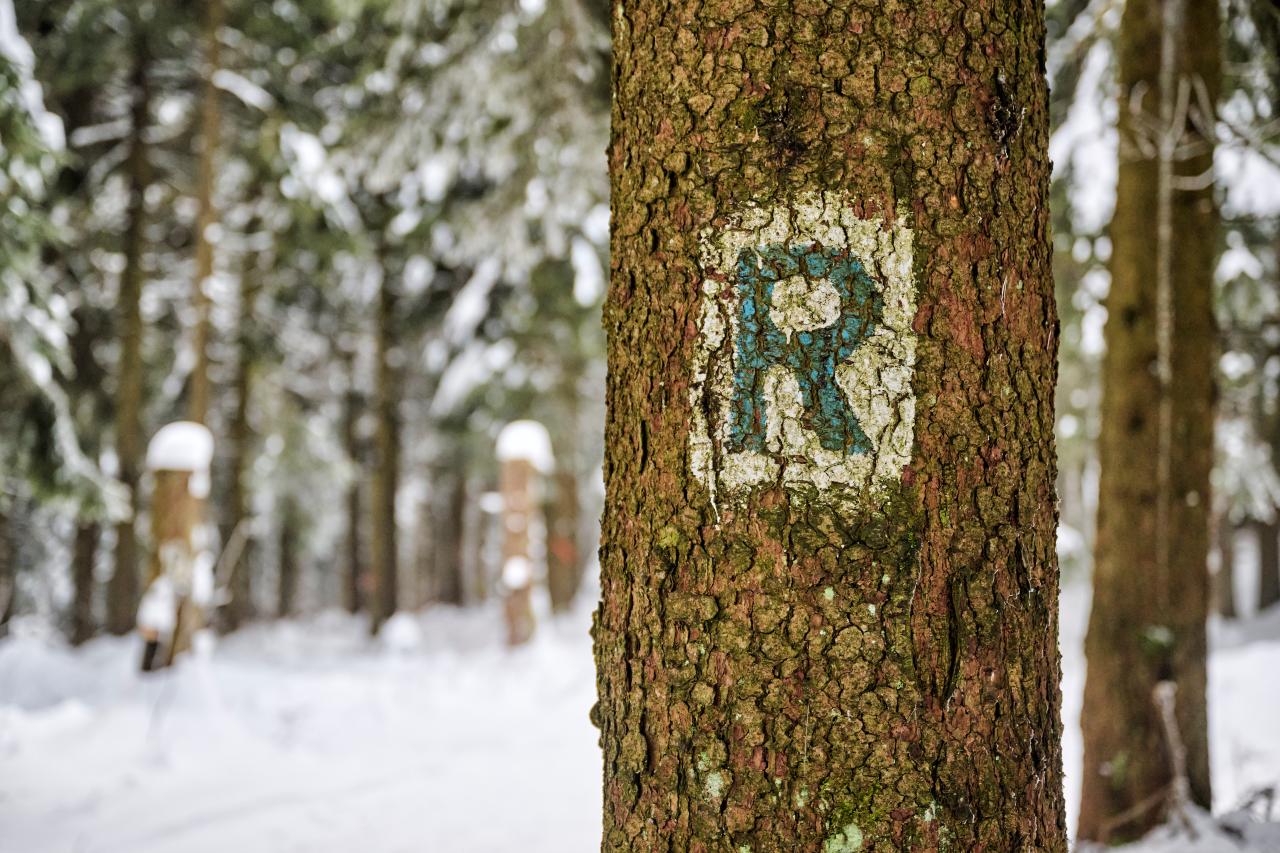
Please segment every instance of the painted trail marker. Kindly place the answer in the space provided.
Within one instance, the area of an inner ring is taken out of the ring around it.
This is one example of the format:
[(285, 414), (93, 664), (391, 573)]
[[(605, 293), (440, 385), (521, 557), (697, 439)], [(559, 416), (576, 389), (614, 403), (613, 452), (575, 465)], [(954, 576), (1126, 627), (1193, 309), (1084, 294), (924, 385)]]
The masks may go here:
[(838, 193), (810, 194), (786, 206), (748, 208), (722, 229), (702, 233), (703, 302), (690, 396), (694, 417), (689, 454), (693, 474), (713, 495), (739, 495), (768, 483), (852, 497), (898, 480), (912, 453), (916, 401), (912, 389), (916, 342), (912, 326), (916, 310), (911, 231), (903, 225), (856, 218)]

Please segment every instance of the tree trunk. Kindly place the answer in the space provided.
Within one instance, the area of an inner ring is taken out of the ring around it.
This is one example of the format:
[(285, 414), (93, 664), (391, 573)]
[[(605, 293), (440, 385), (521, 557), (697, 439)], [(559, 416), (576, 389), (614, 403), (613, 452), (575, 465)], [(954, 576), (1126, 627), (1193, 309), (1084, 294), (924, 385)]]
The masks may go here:
[(554, 477), (554, 494), (548, 506), (547, 533), (547, 559), (548, 589), (553, 610), (558, 613), (567, 612), (571, 607), (581, 579), (581, 561), (577, 540), (579, 517), (579, 505), (576, 478), (572, 471), (559, 470)]
[(133, 99), (131, 136), (127, 167), (130, 196), (127, 228), (124, 240), (125, 267), (121, 277), (118, 301), (120, 349), (116, 381), (116, 449), (119, 478), (130, 494), (131, 516), (117, 525), (114, 570), (107, 589), (106, 629), (114, 634), (124, 635), (133, 629), (139, 596), (138, 553), (135, 523), (139, 502), (139, 483), (143, 444), (141, 417), (143, 386), (141, 294), (143, 286), (146, 215), (145, 195), (150, 182), (150, 168), (145, 136), (149, 123), (150, 93), (148, 80), (150, 61), (144, 35), (135, 34), (134, 65), (131, 80)]
[(205, 0), (205, 75), (202, 94), (199, 169), (197, 188), (198, 212), (195, 237), (195, 277), (193, 294), (196, 317), (193, 346), (196, 359), (192, 374), (189, 407), (189, 420), (203, 424), (207, 423), (210, 401), (209, 355), (208, 351), (211, 332), (211, 302), (207, 283), (214, 272), (214, 255), (211, 233), (217, 219), (213, 196), (220, 125), (219, 91), (212, 80), (220, 65), (219, 31), (222, 25), (223, 11), (222, 0)]
[(395, 505), (398, 483), (399, 450), (398, 369), (393, 364), (393, 351), (398, 345), (396, 334), (396, 315), (397, 297), (391, 271), (384, 261), (377, 310), (376, 347), (375, 412), (376, 424), (372, 506), (372, 557), (375, 591), (371, 615), (371, 629), (374, 633), (397, 609), (398, 556)]
[(358, 472), (363, 471), (362, 458), (357, 433), (357, 424), (360, 408), (360, 397), (355, 380), (354, 355), (347, 353), (346, 360), (349, 385), (345, 394), (342, 427), (343, 443), (354, 473), (347, 490), (346, 501), (345, 581), (344, 605), (351, 614), (358, 613), (362, 605), (362, 589), (363, 567), (360, 532), (363, 513), (360, 497), (360, 477)]
[[(252, 462), (252, 430), (249, 418), (253, 381), (254, 343), (253, 339), (254, 307), (258, 290), (258, 279), (253, 264), (246, 260), (241, 275), (237, 324), (238, 336), (238, 360), (235, 380), (236, 392), (236, 405), (230, 426), (230, 440), (232, 448), (230, 495), (230, 523), (227, 542), (238, 526), (250, 523), (251, 512), (249, 488), (249, 474)], [(241, 529), (244, 545), (231, 568), (229, 586), (231, 597), (223, 611), (224, 624), (228, 630), (236, 629), (253, 616), (252, 591), (252, 535), (248, 529)]]
[(929, 0), (915, 4), (638, 2), (613, 6), (612, 275), (604, 317), (609, 342), (601, 603), (594, 626), (604, 778), (604, 850), (799, 851), (910, 850), (1065, 851), (1060, 743), (1053, 389), (1057, 328), (1049, 259), (1043, 6), (1029, 0)]
[[(101, 444), (101, 426), (107, 406), (103, 391), (107, 375), (93, 352), (103, 333), (96, 311), (90, 306), (82, 303), (72, 313), (74, 329), (70, 339), (70, 346), (74, 377), (71, 388), (82, 449), (90, 459), (99, 459)], [(75, 533), (71, 564), (72, 598), (68, 639), (76, 646), (95, 636), (98, 627), (94, 612), (96, 585), (96, 563), (102, 528), (98, 520), (85, 516), (83, 508)]]
[(279, 564), (277, 616), (283, 618), (290, 616), (294, 612), (298, 575), (298, 510), (292, 498), (286, 496), (280, 514), (279, 549)]
[(1088, 666), (1083, 709), (1084, 773), (1078, 838), (1116, 843), (1136, 838), (1162, 819), (1173, 774), (1159, 711), (1151, 697), (1158, 681), (1176, 682), (1178, 734), (1185, 745), (1192, 800), (1206, 809), (1210, 804), (1206, 701), (1206, 621), (1209, 599), (1207, 567), (1214, 408), (1215, 327), (1212, 294), (1218, 223), (1210, 186), (1190, 190), (1177, 176), (1197, 177), (1212, 169), (1212, 138), (1201, 131), (1203, 105), (1195, 96), (1200, 83), (1211, 101), (1219, 88), (1218, 4), (1175, 0), (1128, 0), (1122, 20), (1119, 53), (1121, 147), (1116, 209), (1111, 227), (1112, 253), (1099, 448), (1101, 470), (1092, 609), (1086, 642)]
[(9, 509), (4, 505), (10, 499), (0, 491), (0, 638), (7, 636), (10, 622), (16, 611), (17, 562), (16, 543), (12, 528), (12, 519)]
[(464, 549), (467, 501), (466, 475), (464, 470), (460, 470), (448, 478), (444, 524), (439, 527), (435, 539), (434, 559), (435, 599), (442, 603), (459, 606), (464, 603), (463, 571), (465, 559)]
[(96, 630), (93, 608), (95, 583), (95, 568), (101, 528), (97, 522), (84, 521), (77, 524), (72, 557), (72, 581), (73, 593), (70, 624), (70, 643), (80, 645), (93, 637)]
[(1258, 537), (1259, 569), (1259, 593), (1258, 606), (1260, 610), (1271, 606), (1280, 601), (1280, 523), (1273, 521), (1256, 524), (1255, 529)]
[(1217, 611), (1222, 618), (1227, 619), (1239, 618), (1235, 598), (1235, 529), (1227, 513), (1223, 512), (1218, 514), (1215, 530), (1216, 547), (1218, 555), (1218, 568), (1214, 580), (1215, 587), (1213, 591)]

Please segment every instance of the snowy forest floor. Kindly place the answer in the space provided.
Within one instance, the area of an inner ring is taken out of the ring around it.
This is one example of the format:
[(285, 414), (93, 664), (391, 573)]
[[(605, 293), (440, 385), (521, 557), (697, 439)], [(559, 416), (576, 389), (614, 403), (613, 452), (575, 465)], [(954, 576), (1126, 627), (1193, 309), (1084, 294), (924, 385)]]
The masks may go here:
[[(25, 622), (0, 647), (0, 850), (27, 853), (157, 853), (161, 851), (434, 851), (466, 853), (513, 850), (570, 853), (598, 849), (601, 763), (588, 713), (595, 691), (586, 604), (579, 613), (546, 626), (533, 646), (511, 653), (501, 646), (500, 612), (495, 606), (468, 611), (437, 607), (420, 616), (399, 616), (380, 642), (367, 640), (362, 621), (338, 614), (256, 626), (221, 640), (212, 655), (147, 678), (135, 673), (138, 649), (134, 639), (100, 639), (74, 651), (40, 624)], [(1233, 809), (1247, 794), (1280, 778), (1280, 612), (1212, 629), (1211, 702), (1214, 785), (1221, 811)], [(1089, 592), (1077, 584), (1063, 591), (1064, 712), (1067, 791), (1073, 813), (1080, 768), (1079, 705), (1084, 673), (1081, 646)], [(1144, 851), (1280, 850), (1280, 836), (1255, 826), (1248, 849), (1207, 829), (1198, 843), (1143, 844)]]

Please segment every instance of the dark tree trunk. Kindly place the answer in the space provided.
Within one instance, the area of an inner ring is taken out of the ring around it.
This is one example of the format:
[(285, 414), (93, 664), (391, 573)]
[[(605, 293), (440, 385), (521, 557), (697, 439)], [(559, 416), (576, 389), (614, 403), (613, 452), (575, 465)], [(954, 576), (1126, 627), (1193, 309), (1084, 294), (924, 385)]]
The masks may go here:
[(463, 572), (466, 513), (467, 503), (466, 474), (460, 470), (450, 481), (450, 487), (448, 491), (445, 523), (440, 527), (437, 539), (435, 575), (436, 579), (436, 599), (444, 604), (459, 605), (464, 604)]
[(278, 560), (278, 586), (277, 617), (284, 618), (290, 616), (294, 612), (298, 578), (298, 510), (292, 498), (285, 498), (280, 517)]
[(242, 270), (239, 293), (238, 340), (238, 359), (235, 379), (236, 403), (229, 429), (232, 452), (229, 502), (230, 514), (227, 544), (239, 526), (243, 543), (230, 574), (229, 586), (231, 598), (223, 610), (224, 624), (228, 630), (236, 629), (253, 616), (253, 540), (249, 527), (251, 515), (249, 475), (252, 465), (252, 429), (249, 416), (253, 384), (254, 360), (254, 307), (258, 290), (258, 280), (254, 264), (247, 260)]
[[(1137, 838), (1164, 817), (1172, 774), (1161, 717), (1152, 697), (1158, 681), (1176, 682), (1176, 721), (1185, 748), (1192, 800), (1206, 809), (1211, 805), (1206, 702), (1206, 621), (1209, 603), (1208, 550), (1214, 407), (1215, 329), (1212, 288), (1217, 241), (1217, 217), (1210, 188), (1192, 189), (1179, 183), (1178, 175), (1194, 179), (1213, 168), (1212, 138), (1201, 131), (1195, 91), (1202, 82), (1210, 98), (1216, 98), (1219, 78), (1218, 4), (1191, 0), (1129, 0), (1125, 5), (1119, 44), (1120, 156), (1116, 211), (1109, 231), (1113, 244), (1099, 445), (1101, 473), (1092, 606), (1086, 643), (1088, 665), (1082, 717), (1084, 748), (1083, 788), (1078, 836), (1081, 840), (1119, 842)], [(1179, 89), (1191, 96), (1192, 113), (1181, 109)]]
[(1259, 554), (1259, 609), (1268, 608), (1280, 601), (1280, 524), (1273, 521), (1256, 524), (1255, 529), (1258, 538)]
[(1235, 596), (1235, 563), (1236, 559), (1235, 544), (1236, 529), (1226, 513), (1220, 513), (1216, 521), (1215, 542), (1218, 555), (1218, 570), (1215, 576), (1213, 595), (1216, 602), (1216, 610), (1223, 619), (1234, 619), (1238, 617)]
[[(71, 356), (74, 373), (72, 388), (76, 419), (82, 450), (92, 459), (98, 459), (101, 443), (100, 435), (102, 422), (107, 419), (108, 401), (104, 392), (106, 372), (96, 358), (94, 348), (103, 335), (99, 315), (90, 305), (82, 303), (73, 312), (74, 329), (70, 339)], [(83, 509), (75, 534), (71, 564), (72, 599), (69, 623), (69, 640), (77, 646), (94, 636), (99, 627), (94, 612), (97, 585), (95, 573), (102, 528), (98, 520), (84, 514)]]
[(149, 79), (150, 60), (144, 35), (140, 32), (135, 35), (134, 66), (131, 78), (133, 100), (131, 137), (127, 166), (130, 196), (127, 228), (124, 238), (125, 267), (121, 277), (118, 302), (120, 351), (116, 374), (116, 446), (119, 478), (128, 490), (131, 500), (131, 516), (117, 525), (114, 570), (107, 587), (106, 629), (114, 634), (126, 634), (133, 628), (139, 596), (139, 560), (135, 525), (140, 496), (139, 491), (143, 446), (141, 417), (143, 385), (141, 296), (145, 274), (143, 267), (145, 244), (146, 192), (150, 182), (150, 171), (145, 136), (149, 123), (150, 96)]
[(9, 498), (0, 492), (0, 638), (7, 636), (10, 622), (16, 611), (17, 561), (16, 542), (12, 529), (12, 518), (4, 502)]
[(609, 342), (601, 603), (594, 625), (604, 769), (604, 851), (1066, 851), (1060, 747), (1053, 385), (1057, 327), (1049, 260), (1047, 118), (1042, 4), (1025, 0), (759, 4), (643, 0), (613, 6), (612, 278), (604, 315)]
[(397, 297), (393, 273), (383, 257), (382, 279), (377, 303), (375, 396), (374, 407), (376, 423), (372, 497), (371, 551), (375, 593), (371, 608), (371, 630), (376, 632), (383, 622), (396, 612), (398, 601), (398, 546), (395, 505), (399, 479), (399, 371), (393, 363), (393, 349), (398, 347), (396, 318)]
[(361, 406), (361, 398), (356, 384), (354, 354), (347, 352), (344, 357), (349, 384), (344, 396), (342, 426), (342, 440), (353, 474), (346, 496), (346, 524), (344, 572), (344, 604), (348, 612), (354, 614), (358, 612), (364, 604), (362, 591), (363, 567), (362, 538), (360, 534), (363, 518), (363, 509), (361, 499), (361, 473), (364, 469), (357, 428)]
[(220, 93), (212, 80), (220, 64), (220, 44), (218, 34), (222, 24), (223, 8), (222, 0), (204, 0), (204, 21), (205, 64), (201, 109), (199, 168), (197, 187), (198, 212), (195, 239), (195, 279), (193, 283), (193, 300), (196, 316), (193, 347), (197, 359), (192, 371), (189, 405), (189, 419), (202, 424), (207, 423), (210, 404), (209, 345), (212, 330), (211, 305), (207, 282), (214, 272), (214, 251), (210, 232), (217, 220), (214, 198), (215, 170), (220, 128)]
[(70, 620), (70, 642), (75, 645), (80, 645), (93, 637), (97, 627), (93, 612), (96, 560), (101, 531), (100, 525), (95, 522), (80, 522), (77, 527), (74, 542), (71, 568), (73, 593)]

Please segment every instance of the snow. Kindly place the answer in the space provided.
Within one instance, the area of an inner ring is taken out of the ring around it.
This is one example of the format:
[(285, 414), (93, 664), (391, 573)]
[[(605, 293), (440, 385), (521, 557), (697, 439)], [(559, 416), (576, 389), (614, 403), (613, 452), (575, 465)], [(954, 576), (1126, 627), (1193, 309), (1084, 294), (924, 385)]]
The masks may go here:
[(496, 451), (498, 461), (523, 460), (531, 462), (537, 470), (545, 474), (551, 472), (555, 465), (549, 435), (543, 424), (530, 420), (517, 420), (507, 424), (498, 435)]
[[(145, 677), (135, 672), (141, 651), (138, 638), (102, 638), (74, 651), (41, 623), (21, 619), (0, 650), (0, 847), (32, 853), (119, 851), (196, 853), (349, 850), (568, 853), (598, 849), (601, 800), (598, 734), (587, 719), (595, 694), (587, 598), (570, 618), (544, 622), (532, 644), (516, 651), (504, 648), (500, 603), (466, 611), (443, 607), (392, 617), (377, 640), (368, 639), (365, 621), (337, 613), (252, 627), (224, 639), (211, 655), (188, 657), (174, 670)], [(1241, 622), (1211, 625), (1210, 693), (1214, 784), (1220, 815), (1236, 810), (1251, 792), (1280, 778), (1280, 734), (1273, 711), (1280, 706), (1280, 680), (1264, 676), (1280, 667), (1280, 609)], [(1074, 826), (1080, 775), (1079, 707), (1084, 672), (1081, 648), (1089, 603), (1088, 588), (1076, 583), (1063, 588), (1062, 604), (1066, 793)], [(1132, 850), (1144, 853), (1196, 853), (1280, 850), (1276, 826), (1249, 822), (1240, 814), (1216, 819), (1194, 813), (1195, 842), (1164, 828)], [(1237, 845), (1223, 823), (1245, 833), (1250, 846)]]
[(60, 118), (47, 110), (44, 104), (41, 84), (33, 77), (34, 55), (30, 46), (18, 30), (12, 0), (0, 0), (0, 57), (12, 64), (18, 72), (20, 98), (31, 117), (45, 145), (51, 150), (60, 151), (65, 147), (64, 127)]
[(153, 437), (148, 447), (146, 459), (147, 467), (151, 470), (164, 470), (198, 472), (208, 470), (213, 454), (213, 436), (206, 427), (198, 423), (187, 421), (177, 421), (165, 425)]
[(173, 584), (167, 576), (161, 575), (150, 584), (143, 596), (137, 613), (137, 623), (139, 628), (152, 631), (162, 635), (173, 631), (176, 621), (177, 600)]
[(504, 586), (510, 590), (522, 589), (528, 585), (533, 575), (532, 566), (527, 558), (520, 556), (513, 556), (506, 559), (501, 570), (501, 579)]
[(214, 86), (234, 96), (246, 105), (265, 112), (271, 109), (274, 105), (274, 99), (266, 90), (239, 74), (229, 69), (221, 68), (213, 73), (212, 82)]
[(211, 657), (188, 658), (175, 669), (143, 677), (135, 671), (141, 653), (139, 639), (102, 638), (77, 650), (22, 628), (0, 648), (0, 849), (31, 853), (125, 851), (132, 853), (195, 853), (356, 850), (563, 853), (599, 849), (601, 759), (588, 712), (596, 696), (585, 606), (564, 621), (543, 624), (534, 642), (516, 651), (505, 648), (500, 604), (467, 612), (441, 607), (422, 615), (401, 614), (387, 623), (416, 627), (420, 641), (411, 648), (369, 640), (365, 622), (338, 613), (250, 628), (223, 640)]

